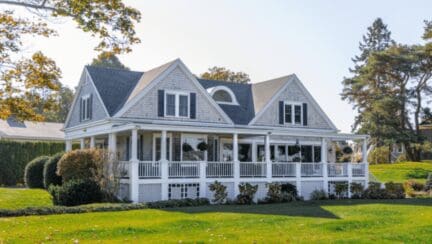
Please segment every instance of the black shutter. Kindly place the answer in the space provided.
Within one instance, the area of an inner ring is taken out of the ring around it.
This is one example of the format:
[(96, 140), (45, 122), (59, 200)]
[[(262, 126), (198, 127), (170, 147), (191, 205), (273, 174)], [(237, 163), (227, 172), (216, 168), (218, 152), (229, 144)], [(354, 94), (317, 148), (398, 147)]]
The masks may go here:
[(284, 124), (284, 103), (283, 101), (279, 101), (279, 124)]
[(303, 125), (306, 126), (308, 125), (308, 116), (307, 103), (303, 103)]
[(84, 99), (80, 98), (79, 109), (79, 120), (81, 123), (83, 116), (83, 100)]
[(191, 119), (195, 119), (196, 117), (196, 93), (190, 93), (190, 117)]
[(164, 117), (164, 105), (165, 107), (164, 98), (164, 90), (158, 90), (158, 116), (160, 117)]
[(89, 114), (88, 118), (91, 120), (92, 119), (92, 115), (93, 101), (93, 94), (91, 94), (89, 98), (88, 107)]

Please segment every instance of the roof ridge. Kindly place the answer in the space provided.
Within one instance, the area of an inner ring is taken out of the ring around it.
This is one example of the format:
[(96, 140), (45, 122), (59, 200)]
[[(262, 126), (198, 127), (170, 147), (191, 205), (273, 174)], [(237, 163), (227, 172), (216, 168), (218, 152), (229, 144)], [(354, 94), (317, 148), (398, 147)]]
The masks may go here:
[(120, 68), (109, 67), (97, 66), (89, 64), (87, 65), (85, 65), (85, 67), (89, 67), (99, 69), (104, 69), (116, 71), (130, 72), (139, 73), (144, 73), (143, 71), (131, 70), (124, 69)]

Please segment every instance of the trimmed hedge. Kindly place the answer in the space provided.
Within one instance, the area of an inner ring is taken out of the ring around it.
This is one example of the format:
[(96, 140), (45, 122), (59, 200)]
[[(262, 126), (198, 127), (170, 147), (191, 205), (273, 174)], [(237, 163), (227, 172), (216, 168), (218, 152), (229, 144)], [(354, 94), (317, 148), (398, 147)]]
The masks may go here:
[(202, 206), (209, 205), (210, 203), (208, 199), (204, 198), (200, 198), (196, 199), (192, 199), (172, 200), (160, 201), (149, 203), (128, 204), (126, 203), (113, 204), (109, 203), (103, 204), (86, 205), (70, 207), (61, 206), (29, 208), (10, 210), (4, 209), (0, 209), (0, 217), (17, 217), (21, 216), (42, 215), (67, 214), (74, 214), (83, 213), (98, 212), (123, 211), (145, 209), (151, 208), (152, 209), (158, 209), (179, 207)]
[(57, 164), (61, 157), (62, 157), (63, 153), (57, 153), (57, 154), (53, 156), (45, 163), (43, 172), (44, 184), (45, 190), (46, 188), (47, 190), (50, 185), (61, 185), (62, 183), (62, 177), (57, 175), (56, 173), (57, 169)]
[(27, 187), (32, 188), (44, 188), (43, 172), (45, 163), (51, 158), (47, 156), (41, 156), (36, 158), (31, 161), (26, 165), (25, 170), (24, 180)]
[(48, 190), (53, 197), (53, 205), (73, 206), (92, 203), (98, 203), (102, 202), (104, 197), (100, 187), (97, 183), (91, 180), (69, 180), (61, 186), (57, 186), (51, 185)]
[(28, 162), (39, 156), (46, 155), (53, 155), (64, 150), (65, 144), (61, 142), (20, 142), (5, 140), (0, 140), (0, 185), (13, 186), (23, 182), (24, 174), (24, 169)]

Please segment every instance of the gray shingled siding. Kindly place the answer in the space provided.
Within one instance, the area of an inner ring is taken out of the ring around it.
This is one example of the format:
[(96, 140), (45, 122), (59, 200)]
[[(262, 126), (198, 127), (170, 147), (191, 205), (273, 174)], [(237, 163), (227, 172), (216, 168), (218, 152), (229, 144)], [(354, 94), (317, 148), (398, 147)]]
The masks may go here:
[[(76, 104), (74, 104), (74, 105), (71, 112), (70, 119), (66, 127), (67, 128), (99, 120), (101, 120), (107, 117), (106, 113), (104, 110), (102, 102), (101, 102), (96, 94), (94, 87), (90, 82), (92, 81), (88, 81), (83, 83), (79, 90), (77, 94)], [(93, 95), (92, 119), (80, 122), (80, 99), (78, 99), (82, 96), (88, 95), (89, 94), (93, 94)], [(82, 77), (81, 75), (81, 80), (85, 79), (86, 75), (84, 71)]]
[(327, 123), (325, 119), (318, 111), (308, 99), (306, 95), (302, 91), (299, 86), (296, 82), (291, 82), (288, 86), (276, 100), (270, 106), (254, 124), (255, 125), (277, 126), (294, 127), (291, 125), (279, 125), (279, 109), (278, 105), (279, 101), (287, 100), (289, 101), (307, 103), (308, 105), (308, 125), (303, 127), (309, 128), (326, 129), (331, 129), (331, 125)]
[[(180, 68), (176, 68), (163, 80), (161, 81), (146, 94), (145, 97), (127, 111), (123, 116), (124, 117), (132, 118), (161, 119), (165, 120), (188, 121), (206, 122), (215, 123), (226, 123), (222, 116), (197, 88)], [(197, 106), (196, 111), (196, 119), (182, 118), (168, 118), (158, 117), (157, 103), (158, 101), (158, 89), (192, 92), (196, 92), (196, 102)]]

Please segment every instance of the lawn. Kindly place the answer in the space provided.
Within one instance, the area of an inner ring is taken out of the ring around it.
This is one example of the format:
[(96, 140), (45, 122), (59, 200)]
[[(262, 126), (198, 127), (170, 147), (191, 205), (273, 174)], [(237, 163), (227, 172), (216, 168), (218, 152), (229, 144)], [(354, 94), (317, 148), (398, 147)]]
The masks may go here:
[(169, 242), (173, 243), (186, 242), (238, 242), (243, 243), (308, 242), (341, 242), (345, 243), (372, 242), (386, 243), (403, 242), (415, 242), (428, 243), (432, 242), (432, 199), (406, 199), (404, 200), (351, 200), (312, 202), (243, 206), (216, 206), (194, 207), (165, 210), (156, 210), (152, 209), (121, 212), (111, 212), (42, 216), (6, 218), (0, 218), (0, 243), (72, 242), (76, 240), (82, 243), (99, 241), (106, 242)]
[(52, 206), (52, 202), (51, 197), (47, 191), (40, 189), (11, 188), (0, 188), (0, 209), (16, 209), (29, 207)]
[(414, 179), (421, 182), (425, 182), (427, 177), (428, 172), (432, 172), (432, 163), (428, 162), (403, 162), (405, 163), (383, 164), (377, 164), (369, 166), (371, 172), (379, 181), (384, 182), (392, 181), (397, 182), (403, 182), (409, 179)]

